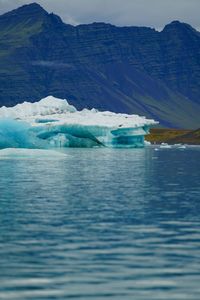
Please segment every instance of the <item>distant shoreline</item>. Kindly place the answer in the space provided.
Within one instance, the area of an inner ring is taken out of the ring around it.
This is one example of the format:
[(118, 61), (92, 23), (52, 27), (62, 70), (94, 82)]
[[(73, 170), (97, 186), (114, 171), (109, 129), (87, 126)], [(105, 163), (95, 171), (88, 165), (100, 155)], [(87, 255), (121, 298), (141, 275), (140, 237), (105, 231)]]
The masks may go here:
[(194, 130), (177, 129), (161, 128), (152, 128), (149, 135), (147, 135), (145, 139), (153, 144), (160, 144), (164, 142), (170, 144), (176, 144), (178, 143), (192, 145), (200, 145), (200, 129)]

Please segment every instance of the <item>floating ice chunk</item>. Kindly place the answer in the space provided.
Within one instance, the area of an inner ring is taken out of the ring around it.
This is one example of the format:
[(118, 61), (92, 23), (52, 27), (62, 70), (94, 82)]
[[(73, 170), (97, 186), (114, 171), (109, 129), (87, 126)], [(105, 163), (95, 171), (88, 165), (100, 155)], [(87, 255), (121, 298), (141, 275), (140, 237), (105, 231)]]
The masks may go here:
[(144, 143), (145, 146), (151, 146), (151, 142), (145, 140)]
[(160, 148), (165, 149), (171, 149), (173, 147), (169, 145), (162, 146), (161, 144)]
[(172, 147), (172, 146), (166, 143), (161, 143), (160, 148), (171, 149)]
[(64, 158), (68, 155), (57, 151), (52, 150), (36, 149), (32, 149), (14, 148), (8, 148), (0, 150), (0, 159), (11, 158), (32, 158), (51, 159)]
[[(65, 100), (59, 99), (49, 96), (36, 103), (31, 103), (25, 102), (9, 109), (5, 107), (0, 108), (0, 118), (5, 120), (0, 121), (0, 148), (12, 147), (33, 148), (68, 147), (115, 147), (119, 148), (144, 147), (144, 137), (149, 131), (149, 127), (158, 123), (153, 120), (149, 120), (144, 117), (136, 115), (118, 114), (110, 112), (101, 112), (95, 109), (90, 110), (86, 109), (79, 111)], [(8, 116), (14, 120), (7, 122), (7, 126), (2, 126)], [(16, 125), (11, 126), (12, 123)]]

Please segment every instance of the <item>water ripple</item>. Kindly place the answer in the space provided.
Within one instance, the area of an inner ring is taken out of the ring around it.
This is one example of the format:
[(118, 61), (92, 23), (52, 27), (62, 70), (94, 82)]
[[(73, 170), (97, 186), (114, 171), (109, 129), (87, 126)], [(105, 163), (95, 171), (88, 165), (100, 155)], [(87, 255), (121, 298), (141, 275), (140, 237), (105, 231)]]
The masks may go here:
[(189, 148), (185, 151), (172, 150), (166, 155), (165, 151), (155, 152), (152, 148), (136, 150), (82, 149), (68, 149), (66, 158), (59, 160), (25, 160), (0, 160), (0, 299), (25, 300), (62, 300), (66, 299), (131, 300), (199, 300), (200, 290), (200, 215), (200, 188), (199, 181), (200, 175), (199, 150)]

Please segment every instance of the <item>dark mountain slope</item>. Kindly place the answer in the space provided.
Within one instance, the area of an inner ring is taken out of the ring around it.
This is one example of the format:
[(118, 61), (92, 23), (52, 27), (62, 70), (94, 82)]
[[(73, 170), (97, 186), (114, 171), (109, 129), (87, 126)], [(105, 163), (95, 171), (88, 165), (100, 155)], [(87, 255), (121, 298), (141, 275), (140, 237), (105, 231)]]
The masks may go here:
[(152, 117), (160, 121), (162, 125), (176, 127), (194, 128), (199, 126), (200, 102), (200, 34), (188, 25), (177, 21), (166, 26), (163, 31), (159, 33), (153, 29), (142, 27), (117, 27), (109, 24), (95, 23), (87, 25), (73, 26), (64, 24), (58, 16), (48, 13), (38, 5), (34, 3), (0, 16), (0, 104), (9, 106), (26, 100), (31, 101), (36, 101), (49, 94), (66, 99), (79, 108), (94, 107), (105, 110), (112, 110), (118, 112), (136, 113)]

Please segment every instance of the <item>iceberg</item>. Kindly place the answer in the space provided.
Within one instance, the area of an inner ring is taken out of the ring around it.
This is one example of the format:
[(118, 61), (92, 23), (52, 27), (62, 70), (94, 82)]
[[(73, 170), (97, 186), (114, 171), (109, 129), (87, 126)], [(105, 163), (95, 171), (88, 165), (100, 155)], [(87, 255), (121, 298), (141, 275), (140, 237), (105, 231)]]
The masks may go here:
[(49, 96), (37, 102), (33, 103), (25, 102), (12, 107), (0, 107), (0, 149), (9, 148), (20, 148), (43, 149), (69, 147), (99, 147), (122, 148), (135, 148), (144, 147), (144, 136), (149, 133), (150, 126), (157, 124), (157, 122), (137, 115), (132, 115), (117, 113), (106, 111), (102, 112), (95, 109), (78, 111), (75, 107), (69, 104), (67, 100), (59, 99), (52, 96)]

